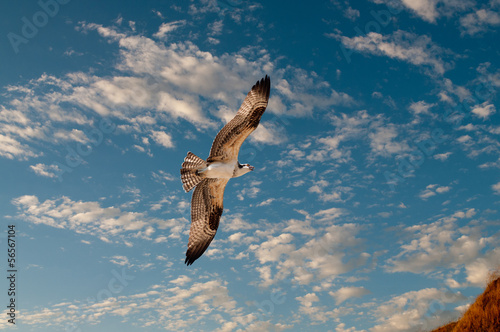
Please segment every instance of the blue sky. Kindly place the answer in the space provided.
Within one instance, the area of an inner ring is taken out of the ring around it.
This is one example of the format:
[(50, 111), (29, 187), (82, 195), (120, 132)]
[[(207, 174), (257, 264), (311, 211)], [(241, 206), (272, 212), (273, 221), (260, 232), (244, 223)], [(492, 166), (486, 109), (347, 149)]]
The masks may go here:
[[(0, 203), (4, 264), (7, 256), (7, 225), (16, 225), (18, 331), (240, 331), (333, 331), (337, 332), (426, 331), (458, 317), (482, 290), (490, 272), (500, 267), (499, 228), (500, 180), (498, 30), (500, 23), (500, 1), (408, 0), (254, 2), (243, 0), (161, 1), (110, 1), (44, 0), (7, 2), (1, 5), (0, 92)], [(188, 150), (206, 159), (217, 131), (233, 116), (252, 85), (266, 74), (271, 77), (271, 97), (260, 126), (241, 147), (239, 161), (256, 167), (254, 172), (230, 181), (225, 191), (224, 210), (217, 236), (207, 252), (189, 268), (184, 263), (190, 223), (190, 194), (183, 193), (178, 170)], [(4, 309), (0, 329), (12, 329)], [(1, 291), (2, 304), (10, 299)], [(1, 288), (8, 289), (5, 277)]]

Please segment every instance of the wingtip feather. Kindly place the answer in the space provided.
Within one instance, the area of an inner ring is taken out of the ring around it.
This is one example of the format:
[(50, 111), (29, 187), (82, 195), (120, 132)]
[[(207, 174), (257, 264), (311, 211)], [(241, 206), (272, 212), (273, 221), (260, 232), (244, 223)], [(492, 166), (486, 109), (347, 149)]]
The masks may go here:
[(260, 80), (261, 81), (258, 80), (254, 86), (253, 85), (252, 90), (256, 90), (263, 94), (265, 96), (266, 100), (268, 100), (270, 95), (270, 89), (271, 85), (270, 78), (266, 73), (265, 77)]

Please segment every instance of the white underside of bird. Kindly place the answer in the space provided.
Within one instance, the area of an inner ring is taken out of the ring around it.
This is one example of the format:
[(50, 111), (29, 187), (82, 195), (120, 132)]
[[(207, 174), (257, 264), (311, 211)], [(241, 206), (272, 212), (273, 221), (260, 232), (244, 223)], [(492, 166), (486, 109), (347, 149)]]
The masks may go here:
[(209, 165), (203, 169), (197, 171), (199, 174), (206, 178), (232, 178), (241, 176), (245, 174), (254, 169), (252, 166), (246, 167), (239, 167), (239, 162), (235, 160), (225, 162), (214, 162)]

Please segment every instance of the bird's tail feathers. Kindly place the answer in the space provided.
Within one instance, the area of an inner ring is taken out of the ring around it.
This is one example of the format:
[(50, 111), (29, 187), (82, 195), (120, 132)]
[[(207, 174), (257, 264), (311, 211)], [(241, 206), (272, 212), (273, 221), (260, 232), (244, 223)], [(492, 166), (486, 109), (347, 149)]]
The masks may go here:
[(183, 185), (184, 191), (188, 192), (204, 179), (198, 171), (208, 166), (207, 165), (206, 161), (200, 158), (194, 154), (189, 151), (185, 158), (180, 171), (181, 173), (181, 178)]

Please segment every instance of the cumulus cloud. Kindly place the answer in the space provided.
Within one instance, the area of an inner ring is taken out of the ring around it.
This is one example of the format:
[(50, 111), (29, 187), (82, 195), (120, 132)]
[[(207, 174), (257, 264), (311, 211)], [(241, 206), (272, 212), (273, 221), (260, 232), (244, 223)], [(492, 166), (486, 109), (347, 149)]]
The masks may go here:
[(259, 143), (265, 143), (271, 145), (278, 145), (283, 143), (287, 140), (287, 136), (283, 124), (278, 124), (275, 122), (262, 121), (253, 134), (249, 137), (251, 141)]
[(497, 270), (498, 266), (500, 266), (500, 248), (496, 248), (490, 251), (489, 251), (483, 256), (472, 262), (465, 267), (467, 277), (465, 278), (470, 284), (474, 286), (485, 287), (491, 274)]
[[(457, 220), (464, 219), (460, 224), (464, 224), (465, 220), (472, 218), (477, 212), (474, 208), (462, 211), (458, 211), (447, 217), (442, 218), (435, 222), (407, 227), (406, 231), (412, 235), (412, 239), (401, 246), (401, 252), (388, 260), (386, 268), (391, 272), (430, 273), (436, 269), (454, 269), (460, 266), (464, 266), (468, 274), (467, 279), (476, 282), (478, 278), (473, 276), (474, 271), (472, 267), (480, 261), (491, 261), (490, 257), (494, 257), (491, 245), (496, 240), (483, 236), (481, 228), (476, 225), (471, 221), (463, 226), (458, 226)], [(484, 275), (484, 270), (479, 274)]]
[(373, 157), (381, 156), (386, 157), (394, 156), (402, 153), (410, 151), (410, 147), (405, 138), (402, 137), (399, 127), (391, 122), (383, 116), (379, 114), (374, 116), (365, 111), (360, 111), (349, 116), (350, 115), (332, 116), (332, 123), (336, 128), (337, 136), (344, 141), (356, 139), (368, 140)]
[[(140, 326), (156, 327), (168, 330), (185, 330), (202, 322), (212, 321), (219, 326), (228, 326), (233, 322), (233, 326), (244, 328), (256, 322), (258, 316), (243, 313), (243, 307), (238, 307), (236, 302), (230, 294), (226, 284), (220, 280), (200, 281), (193, 282), (188, 276), (181, 276), (171, 281), (172, 287), (161, 285), (152, 285), (149, 290), (139, 293), (133, 293), (121, 294), (121, 290), (138, 277), (134, 270), (123, 268), (120, 272), (116, 271), (110, 276), (118, 280), (112, 288), (106, 289), (112, 296), (101, 298), (103, 293), (91, 294), (98, 299), (84, 301), (62, 302), (24, 312), (24, 323), (28, 326), (49, 326), (62, 329), (69, 326), (77, 326), (90, 323), (97, 324), (107, 318), (124, 319), (132, 314), (147, 318), (139, 322)], [(148, 313), (155, 313), (154, 318), (148, 317)], [(192, 312), (198, 313), (193, 317)], [(116, 278), (118, 274), (122, 279)]]
[(406, 142), (402, 142), (398, 140), (399, 134), (395, 125), (389, 125), (385, 127), (380, 127), (376, 128), (374, 132), (371, 133), (367, 136), (371, 139), (370, 145), (375, 155), (379, 155), (388, 156), (400, 154), (410, 149)]
[(331, 278), (345, 273), (365, 264), (370, 255), (366, 253), (358, 252), (356, 254), (350, 253), (347, 260), (345, 250), (358, 246), (362, 241), (355, 236), (359, 231), (358, 225), (352, 224), (345, 224), (341, 225), (332, 225), (325, 228), (323, 232), (316, 232), (316, 236), (299, 247), (293, 235), (286, 233), (276, 236), (269, 236), (268, 240), (258, 244), (253, 244), (249, 248), (262, 265), (268, 263), (271, 265), (263, 265), (257, 269), (262, 280), (261, 285), (267, 287), (285, 278), (291, 278), (294, 282), (305, 285), (310, 283), (314, 280), (321, 280)]
[(330, 295), (336, 299), (336, 304), (338, 305), (347, 300), (350, 298), (357, 297), (361, 297), (365, 295), (370, 293), (370, 291), (363, 287), (343, 287), (334, 292), (329, 292)]
[(422, 191), (419, 195), (420, 198), (424, 200), (437, 194), (442, 194), (447, 192), (452, 188), (449, 186), (439, 186), (436, 184), (431, 184), (427, 186), (426, 185), (426, 189)]
[(370, 329), (375, 332), (394, 331), (411, 331), (428, 330), (456, 319), (459, 313), (441, 310), (436, 314), (433, 315), (435, 308), (431, 307), (437, 303), (442, 307), (447, 304), (463, 303), (467, 298), (460, 293), (454, 293), (445, 290), (433, 288), (426, 288), (416, 291), (411, 291), (394, 297), (390, 300), (378, 306), (374, 310), (374, 316), (378, 317), (379, 324)]
[(434, 159), (441, 160), (439, 161), (443, 161), (447, 160), (452, 153), (453, 152), (445, 152), (447, 153), (436, 154), (434, 155)]
[(491, 104), (488, 102), (484, 102), (484, 103), (477, 105), (475, 105), (472, 109), (472, 113), (478, 117), (483, 118), (481, 119), (486, 119), (491, 115), (495, 113), (496, 111), (495, 105)]
[(435, 104), (429, 104), (424, 101), (418, 101), (420, 102), (415, 102), (409, 105), (409, 109), (416, 115), (425, 114), (430, 114), (430, 113), (429, 109), (435, 106)]
[(158, 144), (166, 148), (171, 148), (174, 146), (171, 135), (168, 134), (162, 131), (152, 131), (151, 134), (151, 138)]
[(310, 293), (294, 298), (300, 303), (299, 312), (308, 316), (312, 321), (321, 322), (325, 322), (333, 319), (339, 316), (339, 309), (328, 310), (327, 306), (315, 305), (315, 304), (320, 302), (319, 297), (314, 293)]
[(125, 236), (138, 237), (151, 240), (157, 228), (162, 229), (169, 228), (172, 232), (171, 237), (178, 237), (180, 232), (184, 230), (185, 222), (176, 219), (166, 220), (151, 218), (144, 213), (124, 211), (115, 207), (102, 207), (99, 202), (74, 201), (65, 196), (55, 199), (50, 199), (40, 202), (37, 196), (31, 195), (24, 195), (12, 200), (12, 204), (19, 210), (17, 217), (35, 224), (70, 230), (80, 234), (94, 236), (106, 242), (111, 242), (116, 238), (123, 240)]

